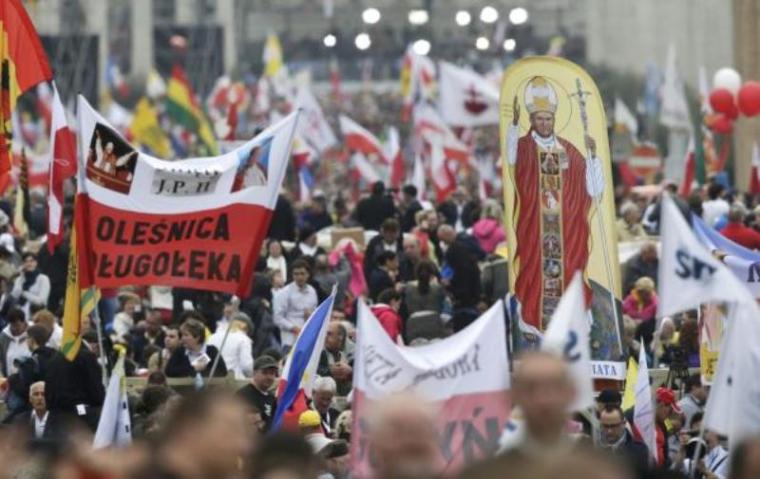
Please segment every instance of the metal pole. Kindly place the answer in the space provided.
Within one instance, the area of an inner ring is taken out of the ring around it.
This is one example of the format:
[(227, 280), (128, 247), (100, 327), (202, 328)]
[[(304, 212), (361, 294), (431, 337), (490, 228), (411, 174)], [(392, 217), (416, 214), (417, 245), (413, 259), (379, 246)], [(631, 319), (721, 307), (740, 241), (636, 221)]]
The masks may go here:
[(109, 380), (107, 366), (107, 359), (105, 355), (103, 339), (102, 323), (99, 314), (98, 304), (97, 303), (91, 314), (95, 323), (98, 341), (99, 353), (99, 361), (101, 366), (103, 385), (107, 389)]
[(208, 378), (204, 383), (204, 387), (208, 384), (212, 377), (213, 378), (219, 362), (222, 355), (222, 352), (227, 341), (230, 331), (232, 327), (232, 319), (228, 320), (228, 325), (219, 348), (216, 358), (215, 358)]
[[(609, 292), (611, 304), (615, 325), (616, 336), (621, 356), (624, 354), (620, 329), (619, 316), (617, 308), (617, 301), (613, 290), (614, 284), (613, 276), (609, 258), (609, 247), (607, 241), (607, 234), (602, 214), (602, 207), (601, 198), (605, 191), (603, 191), (594, 198), (597, 211), (596, 215), (601, 232), (604, 261), (606, 273), (609, 285)], [(576, 81), (577, 92), (584, 134), (584, 143), (586, 135), (588, 137), (588, 120), (586, 112), (586, 105), (585, 96), (579, 77)], [(591, 151), (586, 144), (587, 161), (592, 158)]]
[[(702, 442), (698, 441), (696, 445), (694, 453), (689, 465), (689, 478), (693, 479), (695, 476), (697, 459), (700, 453), (701, 449)], [(704, 440), (705, 426), (706, 420), (701, 421), (700, 430), (698, 437), (700, 440)]]

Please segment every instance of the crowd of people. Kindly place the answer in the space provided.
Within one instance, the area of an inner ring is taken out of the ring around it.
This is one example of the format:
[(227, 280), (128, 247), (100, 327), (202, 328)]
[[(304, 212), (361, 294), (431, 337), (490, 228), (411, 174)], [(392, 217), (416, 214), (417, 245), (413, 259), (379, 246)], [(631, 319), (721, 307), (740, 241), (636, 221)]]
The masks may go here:
[[(351, 401), (357, 299), (362, 295), (392, 341), (413, 346), (438, 340), (463, 329), (508, 291), (505, 233), (498, 201), (478, 199), (462, 187), (437, 206), (421, 199), (412, 185), (390, 192), (380, 181), (342, 217), (324, 194), (317, 191), (306, 204), (294, 204), (285, 191), (279, 197), (268, 237), (263, 245), (250, 296), (241, 298), (206, 291), (155, 286), (102, 291), (97, 317), (103, 326), (100, 337), (93, 321), (73, 362), (66, 361), (61, 351), (61, 323), (66, 245), (51, 254), (11, 234), (4, 215), (5, 230), (0, 237), (0, 322), (0, 367), (4, 379), (4, 472), (35, 469), (42, 477), (68, 469), (118, 472), (126, 477), (348, 477), (352, 422)], [(652, 458), (630, 424), (634, 411), (621, 409), (620, 390), (603, 390), (595, 417), (567, 417), (565, 410), (574, 393), (563, 362), (546, 354), (529, 352), (516, 361), (511, 392), (514, 411), (500, 441), (501, 453), (462, 472), (462, 477), (501, 477), (507, 468), (517, 477), (553, 477), (566, 466), (569, 477), (676, 477), (693, 469), (706, 478), (748, 478), (760, 473), (760, 441), (735, 446), (729, 458), (725, 439), (710, 431), (699, 435), (708, 388), (697, 373), (655, 391), (658, 454)], [(628, 193), (620, 196), (618, 230), (620, 241), (641, 240), (640, 251), (623, 265), (624, 355), (637, 358), (643, 347), (652, 365), (683, 370), (700, 366), (697, 311), (657, 320), (657, 244), (659, 200)], [(379, 477), (427, 477), (436, 471), (437, 442), (432, 409), (406, 399), (385, 403), (372, 436)], [(286, 355), (314, 309), (335, 288), (337, 293), (307, 412), (284, 417), (283, 431), (270, 434), (277, 409), (276, 388)], [(88, 449), (87, 435), (95, 430), (104, 396), (103, 375), (112, 368), (119, 353), (124, 355), (127, 376), (143, 378), (146, 384), (130, 397), (134, 446), (120, 451), (94, 452)], [(715, 182), (685, 201), (677, 200), (684, 214), (695, 213), (737, 243), (754, 249), (757, 225), (742, 198), (731, 196)], [(361, 238), (335, 242), (321, 232), (359, 227)], [(209, 376), (230, 377), (223, 387), (210, 387)], [(29, 440), (23, 441), (9, 431), (21, 431)], [(702, 453), (691, 464), (698, 443)]]

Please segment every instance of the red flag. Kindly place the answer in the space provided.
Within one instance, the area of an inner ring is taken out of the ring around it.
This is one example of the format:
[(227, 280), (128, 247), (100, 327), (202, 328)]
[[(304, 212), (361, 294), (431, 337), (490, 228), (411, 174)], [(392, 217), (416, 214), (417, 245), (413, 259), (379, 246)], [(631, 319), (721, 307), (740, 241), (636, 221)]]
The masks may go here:
[(52, 253), (56, 247), (63, 239), (62, 221), (64, 201), (64, 181), (77, 173), (76, 141), (75, 136), (68, 126), (64, 109), (55, 84), (53, 85), (52, 116), (50, 138), (50, 165), (48, 199), (48, 225), (47, 242), (48, 250)]
[(383, 148), (377, 137), (354, 121), (345, 115), (339, 115), (339, 124), (343, 134), (346, 146), (351, 150), (357, 151), (365, 155), (375, 155), (385, 163), (388, 164), (389, 160), (386, 156)]
[(12, 162), (10, 142), (12, 136), (11, 115), (16, 105), (17, 98), (36, 84), (52, 78), (50, 67), (38, 35), (20, 0), (3, 0), (0, 4), (0, 176), (10, 172)]

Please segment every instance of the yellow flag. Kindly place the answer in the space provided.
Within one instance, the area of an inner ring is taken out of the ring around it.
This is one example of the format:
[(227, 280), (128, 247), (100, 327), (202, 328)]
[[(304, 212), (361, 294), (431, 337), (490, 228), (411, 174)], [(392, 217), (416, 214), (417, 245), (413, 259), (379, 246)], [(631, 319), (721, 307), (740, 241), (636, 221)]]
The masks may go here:
[(621, 408), (625, 411), (633, 407), (635, 403), (635, 390), (638, 373), (638, 365), (634, 358), (630, 357), (628, 362), (627, 369), (624, 394), (622, 400)]
[(63, 325), (63, 333), (61, 345), (61, 351), (69, 361), (73, 361), (77, 354), (81, 345), (82, 321), (87, 318), (96, 306), (100, 296), (99, 291), (93, 287), (84, 289), (80, 288), (78, 265), (78, 259), (76, 235), (76, 227), (73, 227), (71, 233), (66, 292), (64, 302)]
[(171, 145), (169, 140), (164, 131), (159, 123), (157, 111), (146, 97), (142, 97), (138, 102), (135, 108), (135, 113), (130, 128), (134, 141), (150, 149), (155, 156), (165, 159), (170, 157), (171, 151)]
[(267, 37), (263, 54), (263, 59), (265, 66), (264, 75), (270, 77), (275, 77), (281, 69), (283, 65), (283, 58), (281, 45), (279, 39), (276, 34), (270, 33)]

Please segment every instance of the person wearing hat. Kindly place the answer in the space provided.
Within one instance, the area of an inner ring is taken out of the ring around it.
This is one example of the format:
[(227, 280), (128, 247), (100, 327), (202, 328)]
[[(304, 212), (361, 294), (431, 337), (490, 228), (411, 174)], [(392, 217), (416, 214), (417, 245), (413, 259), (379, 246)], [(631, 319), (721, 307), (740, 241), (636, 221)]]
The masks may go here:
[[(551, 79), (543, 76), (534, 76), (525, 83), (523, 98), (529, 117), (529, 130), (520, 138), (521, 109), (517, 94), (513, 98), (512, 121), (506, 131), (507, 159), (506, 163), (514, 180), (515, 232), (519, 240), (515, 246), (515, 263), (520, 265), (515, 272), (516, 296), (521, 304), (523, 317), (527, 323), (540, 329), (551, 316), (562, 293), (562, 288), (552, 291), (538, 291), (534, 287), (557, 273), (545, 269), (549, 258), (562, 265), (563, 285), (569, 284), (575, 271), (585, 271), (589, 259), (591, 228), (588, 220), (593, 199), (603, 194), (605, 188), (604, 171), (597, 155), (595, 139), (587, 135), (583, 138), (583, 153), (570, 141), (555, 134), (556, 114), (567, 117), (568, 111), (560, 111), (559, 93), (555, 88)], [(559, 248), (548, 250), (545, 245), (558, 242)], [(573, 232), (569, 236), (561, 232)]]
[(254, 370), (250, 383), (244, 386), (237, 391), (237, 395), (243, 399), (246, 403), (252, 405), (259, 411), (264, 422), (264, 432), (268, 431), (271, 427), (277, 405), (276, 397), (272, 389), (275, 382), (279, 375), (279, 364), (275, 359), (267, 355), (262, 355), (255, 360), (253, 368)]
[(669, 467), (668, 441), (670, 432), (666, 424), (666, 422), (673, 413), (678, 414), (683, 414), (677, 402), (674, 391), (666, 387), (660, 387), (656, 390), (655, 397), (656, 401), (655, 414), (655, 420), (656, 442), (657, 448), (655, 456), (655, 462), (659, 467)]
[(320, 414), (314, 410), (309, 409), (302, 412), (298, 418), (298, 427), (300, 432), (312, 448), (313, 452), (317, 455), (321, 455), (326, 448), (331, 445), (333, 441), (325, 435), (322, 426), (322, 422)]

